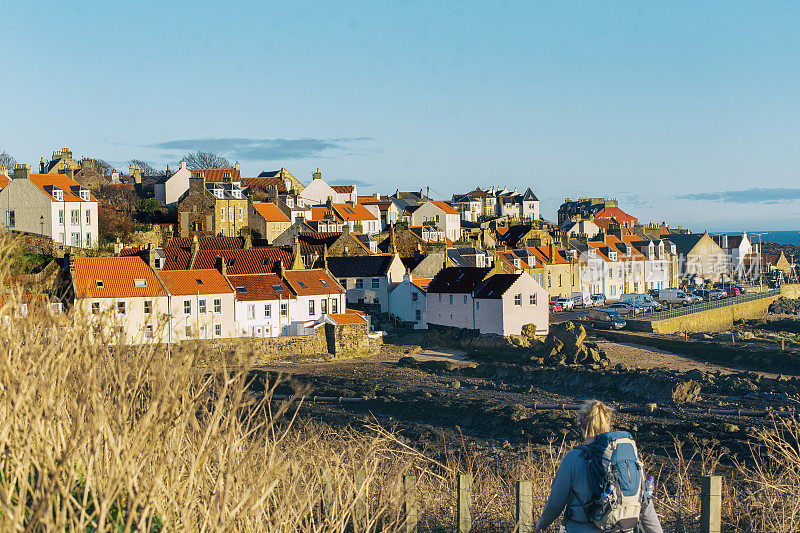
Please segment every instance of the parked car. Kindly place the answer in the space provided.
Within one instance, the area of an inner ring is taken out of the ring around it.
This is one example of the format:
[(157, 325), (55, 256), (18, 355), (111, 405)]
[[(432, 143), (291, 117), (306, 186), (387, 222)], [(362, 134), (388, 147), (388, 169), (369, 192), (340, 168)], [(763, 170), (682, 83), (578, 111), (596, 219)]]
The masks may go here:
[(642, 308), (638, 307), (634, 304), (626, 302), (618, 302), (606, 306), (606, 310), (613, 310), (617, 312), (621, 315), (628, 316), (634, 316), (642, 312)]
[(738, 288), (731, 286), (730, 286), (725, 289), (721, 289), (725, 291), (727, 296), (731, 297), (738, 296), (742, 293), (741, 292)]
[(563, 311), (562, 307), (558, 302), (554, 301), (550, 301), (549, 304), (549, 311), (553, 313), (555, 313)]
[(648, 292), (648, 293), (653, 299), (657, 299), (658, 298), (658, 294), (660, 289), (650, 289)]
[(694, 304), (695, 303), (700, 303), (704, 301), (703, 297), (697, 294), (697, 291), (692, 292), (686, 293), (688, 297), (692, 299)]
[(704, 301), (709, 301), (713, 299), (711, 295), (711, 291), (699, 289), (693, 292), (694, 295), (700, 298)]
[(712, 289), (708, 291), (708, 292), (710, 296), (710, 299), (714, 300), (718, 299), (722, 299), (727, 297), (727, 292), (721, 289)]
[(561, 305), (562, 309), (566, 311), (573, 310), (575, 305), (574, 300), (570, 297), (558, 297), (556, 302)]
[(628, 294), (623, 294), (620, 301), (627, 303), (631, 303), (638, 307), (639, 307), (646, 311), (653, 311), (661, 308), (661, 304), (654, 300), (649, 293), (641, 294), (632, 293)]
[(694, 299), (690, 297), (682, 290), (672, 288), (670, 289), (663, 289), (659, 291), (658, 301), (668, 304), (689, 305), (694, 303)]
[(587, 308), (593, 306), (593, 302), (589, 292), (587, 291), (578, 291), (576, 292), (572, 292), (571, 297), (573, 301), (574, 307), (580, 307)]
[(590, 296), (594, 307), (598, 307), (603, 306), (606, 304), (606, 299), (605, 295), (601, 294), (595, 294)]
[(626, 326), (626, 322), (622, 316), (617, 311), (608, 309), (592, 309), (588, 311), (587, 316), (588, 325), (592, 327), (608, 329), (621, 329)]
[(730, 289), (735, 289), (739, 293), (736, 295), (745, 293), (747, 291), (746, 288), (738, 284), (726, 282), (716, 283), (715, 287), (727, 291), (725, 292), (730, 292)]

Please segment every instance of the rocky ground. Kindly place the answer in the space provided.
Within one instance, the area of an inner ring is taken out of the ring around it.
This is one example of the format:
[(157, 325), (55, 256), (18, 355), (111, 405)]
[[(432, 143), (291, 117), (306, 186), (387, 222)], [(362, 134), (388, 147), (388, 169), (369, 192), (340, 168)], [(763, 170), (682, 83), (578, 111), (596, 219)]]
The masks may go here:
[[(357, 403), (304, 403), (299, 415), (323, 419), (332, 424), (367, 424), (376, 422), (398, 431), (408, 442), (435, 454), (464, 440), (485, 453), (510, 453), (564, 439), (577, 440), (576, 414), (571, 411), (534, 408), (534, 404), (577, 404), (588, 398), (599, 398), (625, 409), (656, 403), (654, 413), (618, 413), (617, 427), (632, 431), (642, 446), (657, 454), (673, 453), (673, 437), (686, 441), (718, 441), (732, 453), (746, 454), (753, 429), (770, 422), (768, 417), (747, 417), (690, 412), (685, 409), (744, 409), (784, 411), (800, 408), (800, 380), (792, 375), (752, 372), (637, 344), (614, 342), (589, 336), (579, 325), (561, 325), (546, 339), (523, 338), (500, 341), (495, 338), (463, 341), (416, 333), (390, 336), (379, 356), (350, 360), (278, 361), (257, 370), (255, 387), (281, 379), (278, 392), (306, 391), (309, 395), (364, 398)], [(464, 344), (466, 349), (433, 347), (432, 339), (441, 344)]]

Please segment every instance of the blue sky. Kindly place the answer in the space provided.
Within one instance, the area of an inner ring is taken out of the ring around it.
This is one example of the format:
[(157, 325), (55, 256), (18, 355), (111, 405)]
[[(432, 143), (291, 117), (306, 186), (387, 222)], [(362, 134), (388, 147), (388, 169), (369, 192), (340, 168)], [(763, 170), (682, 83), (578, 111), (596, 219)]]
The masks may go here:
[(305, 181), (317, 166), (332, 183), (358, 183), (360, 191), (381, 192), (426, 187), (442, 198), (478, 186), (532, 187), (542, 201), (543, 214), (551, 219), (564, 196), (598, 195), (618, 197), (622, 207), (643, 220), (663, 220), (697, 230), (800, 229), (800, 110), (797, 96), (800, 92), (800, 1), (623, 1), (413, 2), (216, 2), (179, 0), (167, 2), (4, 2), (2, 60), (6, 77), (0, 91), (5, 127), (0, 135), (0, 149), (31, 165), (63, 145), (80, 155), (101, 157), (119, 166), (133, 157), (173, 167), (185, 152), (210, 148), (240, 162), (246, 176), (283, 166)]

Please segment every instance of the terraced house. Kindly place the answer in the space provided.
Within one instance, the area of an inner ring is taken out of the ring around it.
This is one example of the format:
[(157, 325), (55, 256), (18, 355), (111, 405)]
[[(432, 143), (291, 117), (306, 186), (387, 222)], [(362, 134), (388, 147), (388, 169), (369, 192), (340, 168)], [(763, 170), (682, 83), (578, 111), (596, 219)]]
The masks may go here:
[(248, 201), (244, 196), (238, 182), (226, 181), (206, 181), (202, 174), (192, 175), (189, 179), (189, 188), (178, 201), (178, 212), (181, 237), (204, 236), (237, 236), (240, 230), (248, 225), (249, 214)]
[(89, 190), (64, 174), (30, 174), (28, 165), (17, 165), (10, 183), (0, 191), (0, 203), (5, 214), (3, 219), (4, 227), (11, 231), (48, 237), (58, 244), (82, 248), (92, 248), (97, 246), (98, 238), (98, 203)]

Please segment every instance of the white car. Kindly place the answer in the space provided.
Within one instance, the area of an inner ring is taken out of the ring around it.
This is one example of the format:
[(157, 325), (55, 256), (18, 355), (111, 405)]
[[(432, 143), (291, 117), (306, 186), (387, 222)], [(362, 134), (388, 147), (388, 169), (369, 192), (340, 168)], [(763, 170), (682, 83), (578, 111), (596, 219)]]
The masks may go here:
[(621, 315), (625, 316), (629, 315), (634, 316), (642, 312), (642, 309), (634, 304), (626, 302), (620, 302), (616, 303), (613, 303), (606, 306), (606, 309), (613, 310), (617, 312)]
[(561, 305), (563, 310), (574, 310), (574, 300), (570, 297), (560, 297), (556, 299), (557, 303)]

